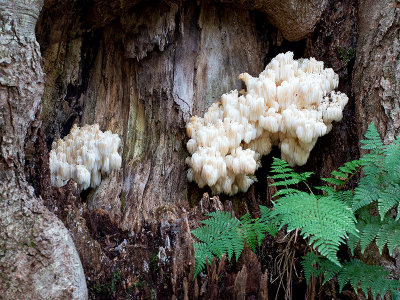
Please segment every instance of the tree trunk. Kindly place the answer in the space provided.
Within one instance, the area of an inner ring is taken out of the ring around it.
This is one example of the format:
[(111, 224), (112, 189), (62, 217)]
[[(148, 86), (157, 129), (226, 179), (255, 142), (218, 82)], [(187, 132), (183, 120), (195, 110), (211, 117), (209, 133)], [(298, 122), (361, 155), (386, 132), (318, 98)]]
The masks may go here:
[[(260, 251), (265, 253), (260, 263), (249, 250), (237, 264), (219, 265), (213, 262), (201, 282), (192, 280), (194, 268), (193, 240), (190, 233), (207, 212), (223, 208), (239, 215), (249, 210), (256, 215), (258, 204), (267, 204), (272, 193), (267, 187), (268, 158), (263, 159), (263, 168), (257, 172), (259, 182), (246, 193), (231, 197), (212, 198), (202, 193), (210, 191), (187, 183), (185, 160), (187, 156), (185, 126), (191, 115), (202, 115), (223, 93), (242, 88), (237, 76), (243, 72), (258, 75), (275, 54), (290, 50), (298, 57), (314, 56), (340, 75), (340, 90), (347, 93), (350, 99), (341, 122), (335, 124), (331, 133), (319, 140), (306, 165), (300, 168), (326, 177), (335, 168), (359, 155), (358, 142), (370, 120), (377, 120), (389, 140), (397, 133), (398, 113), (388, 112), (398, 108), (398, 62), (399, 4), (372, 3), (381, 9), (373, 12), (368, 1), (345, 0), (307, 1), (254, 1), (232, 0), (210, 1), (159, 1), (45, 0), (36, 28), (36, 36), (40, 45), (38, 50), (33, 31), (41, 6), (40, 0), (28, 6), (32, 13), (5, 4), (0, 39), (6, 41), (29, 35), (29, 42), (16, 44), (15, 48), (1, 47), (0, 70), (7, 75), (0, 79), (0, 131), (2, 154), (0, 169), (2, 191), (0, 243), (9, 243), (7, 225), (20, 222), (27, 232), (40, 232), (29, 246), (23, 246), (26, 236), (17, 237), (0, 257), (0, 268), (6, 268), (11, 255), (35, 251), (27, 262), (42, 259), (38, 237), (45, 235), (50, 254), (44, 256), (45, 265), (30, 267), (23, 277), (16, 271), (6, 271), (7, 280), (0, 276), (0, 287), (12, 296), (20, 280), (31, 280), (40, 270), (55, 270), (61, 281), (68, 278), (67, 297), (85, 298), (85, 283), (75, 247), (82, 263), (91, 298), (165, 298), (192, 299), (233, 298), (236, 290), (243, 297), (275, 298), (279, 282), (268, 282), (268, 276), (277, 276), (273, 268), (275, 257), (283, 250), (279, 243), (267, 239)], [(83, 125), (99, 123), (102, 130), (110, 130), (122, 137), (122, 170), (104, 179), (98, 188), (79, 193), (71, 182), (63, 188), (50, 188), (48, 157), (52, 142), (68, 134), (73, 124)], [(31, 207), (27, 216), (5, 218), (7, 205), (18, 211), (34, 202), (40, 221), (31, 221)], [(19, 26), (26, 31), (8, 30), (7, 20), (23, 20), (23, 16), (30, 21)], [(19, 292), (38, 299), (45, 295), (37, 291), (26, 292), (29, 286)], [(296, 289), (305, 290), (304, 282), (298, 277), (291, 285)], [(59, 290), (44, 289), (53, 298), (60, 297)], [(64, 276), (52, 263), (62, 260)], [(10, 82), (20, 70), (25, 70), (17, 83)], [(54, 215), (61, 219), (70, 232), (74, 245), (62, 224)], [(58, 232), (47, 234), (46, 226), (57, 228)], [(45, 87), (40, 64), (40, 52), (45, 75)], [(43, 278), (43, 285), (57, 282)], [(61, 247), (60, 238), (68, 236)]]
[(41, 199), (35, 196), (33, 189), (26, 181), (24, 171), (26, 149), (34, 142), (40, 123), (38, 112), (40, 113), (40, 103), (43, 90), (44, 76), (41, 66), (41, 58), (38, 44), (35, 37), (35, 24), (43, 5), (42, 1), (15, 0), (17, 1), (0, 1), (0, 146), (1, 150), (0, 163), (0, 287), (2, 296), (6, 299), (40, 299), (61, 298), (82, 299), (87, 298), (86, 283), (81, 263), (73, 242), (68, 232), (60, 220), (55, 217), (43, 204)]
[(356, 100), (356, 118), (358, 122), (359, 136), (362, 136), (370, 122), (374, 122), (377, 128), (386, 142), (392, 141), (400, 132), (400, 107), (399, 103), (400, 95), (400, 5), (399, 1), (370, 1), (362, 0), (359, 5), (359, 28), (356, 65), (354, 72), (354, 78), (353, 83)]
[[(393, 142), (394, 138), (399, 137), (400, 129), (400, 1), (367, 1), (359, 2), (359, 29), (356, 61), (354, 73), (353, 85), (356, 101), (356, 118), (358, 125), (358, 134), (361, 138), (370, 123), (374, 123), (385, 143)], [(387, 257), (378, 255), (377, 246), (371, 245), (365, 252), (363, 259), (369, 263), (383, 265), (392, 270), (395, 277), (400, 278), (400, 256), (398, 251), (394, 253), (394, 257)]]

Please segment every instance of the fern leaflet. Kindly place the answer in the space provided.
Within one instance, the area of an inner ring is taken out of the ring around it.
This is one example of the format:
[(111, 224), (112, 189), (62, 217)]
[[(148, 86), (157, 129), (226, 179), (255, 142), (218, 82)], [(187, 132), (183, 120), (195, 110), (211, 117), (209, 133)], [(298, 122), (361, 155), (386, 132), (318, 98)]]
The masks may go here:
[(368, 128), (364, 136), (365, 136), (366, 139), (360, 141), (365, 145), (361, 146), (362, 149), (366, 149), (371, 151), (371, 153), (376, 154), (381, 152), (384, 147), (381, 140), (380, 136), (374, 124), (375, 123), (371, 123)]
[(307, 281), (313, 276), (317, 277), (321, 275), (323, 276), (323, 285), (337, 274), (341, 292), (347, 283), (350, 283), (353, 289), (357, 292), (359, 286), (364, 293), (367, 296), (369, 290), (372, 294), (374, 299), (379, 295), (384, 296), (388, 291), (394, 295), (400, 296), (398, 290), (400, 287), (400, 282), (389, 278), (390, 272), (379, 266), (374, 266), (368, 265), (356, 259), (344, 263), (342, 267), (335, 265), (327, 259), (319, 257), (319, 256), (312, 252), (308, 252), (303, 258), (301, 263), (304, 269), (304, 274)]
[[(196, 258), (196, 265), (200, 266), (195, 270), (202, 270), (205, 264), (205, 259), (207, 256), (209, 263), (214, 256), (220, 258), (224, 253), (230, 261), (233, 255), (235, 255), (236, 259), (239, 257), (244, 247), (244, 239), (239, 230), (238, 229), (240, 223), (237, 219), (232, 217), (228, 212), (218, 211), (208, 214), (207, 214), (210, 218), (200, 222), (205, 225), (192, 231), (192, 234), (201, 242), (197, 243)], [(199, 273), (195, 272), (195, 276)]]
[[(246, 214), (239, 220), (232, 217), (228, 212), (218, 211), (208, 214), (209, 218), (200, 222), (204, 225), (192, 231), (192, 234), (200, 241), (195, 244), (195, 277), (204, 269), (207, 259), (210, 263), (214, 256), (220, 259), (222, 255), (227, 255), (229, 262), (234, 255), (237, 261), (244, 248), (244, 244), (247, 243), (253, 251), (260, 245), (267, 231), (274, 235), (277, 231), (277, 226), (273, 223), (269, 223), (269, 217), (257, 219), (252, 219), (250, 214)], [(268, 209), (263, 207), (264, 216), (268, 216)]]
[(382, 298), (388, 291), (399, 296), (398, 290), (400, 287), (400, 281), (388, 278), (391, 272), (385, 270), (383, 267), (374, 265), (368, 265), (356, 259), (354, 259), (349, 262), (345, 263), (338, 274), (338, 280), (341, 292), (345, 285), (349, 282), (355, 291), (357, 291), (359, 286), (366, 296), (370, 290), (374, 299), (380, 294)]
[(240, 229), (244, 238), (244, 239), (251, 249), (254, 251), (256, 250), (256, 247), (261, 245), (261, 243), (265, 236), (265, 232), (269, 229), (265, 222), (264, 222), (260, 219), (252, 219), (250, 214), (248, 213), (241, 217), (241, 225)]
[(340, 264), (336, 255), (340, 244), (345, 243), (349, 232), (357, 236), (357, 230), (355, 226), (356, 221), (350, 208), (344, 203), (331, 196), (326, 196), (318, 198), (314, 195), (303, 192), (299, 192), (295, 194), (291, 194), (279, 199), (274, 208), (272, 214), (281, 218), (281, 227), (287, 224), (287, 230), (289, 231), (300, 228), (301, 232), (305, 239), (309, 237), (309, 243), (313, 248), (339, 266)]
[(321, 178), (322, 180), (332, 184), (339, 187), (340, 188), (344, 186), (358, 171), (360, 171), (363, 166), (363, 162), (360, 160), (352, 160), (354, 161), (346, 162), (344, 166), (339, 167), (338, 170), (335, 170), (331, 172), (331, 173), (333, 177), (331, 178)]
[(277, 158), (273, 158), (273, 162), (271, 166), (271, 173), (275, 174), (269, 177), (276, 181), (271, 185), (278, 186), (283, 186), (287, 188), (282, 189), (276, 193), (273, 197), (280, 195), (293, 194), (299, 191), (296, 189), (290, 188), (287, 186), (297, 184), (301, 182), (304, 182), (314, 173), (310, 172), (306, 172), (299, 174), (294, 171), (286, 161)]
[(323, 276), (323, 284), (324, 284), (333, 278), (341, 269), (341, 267), (327, 259), (319, 256), (314, 253), (315, 252), (310, 251), (304, 256), (301, 262), (307, 283), (312, 276), (316, 277)]
[(361, 249), (361, 253), (364, 253), (365, 249), (375, 240), (375, 242), (379, 250), (380, 254), (382, 254), (383, 248), (386, 245), (389, 251), (389, 255), (393, 256), (393, 250), (400, 247), (400, 227), (399, 221), (397, 221), (392, 218), (386, 218), (382, 220), (378, 217), (369, 215), (369, 211), (365, 209), (360, 212), (359, 221), (357, 224), (357, 228), (360, 232), (359, 237), (350, 236), (349, 242), (348, 244), (351, 251), (354, 255), (354, 250), (359, 244)]

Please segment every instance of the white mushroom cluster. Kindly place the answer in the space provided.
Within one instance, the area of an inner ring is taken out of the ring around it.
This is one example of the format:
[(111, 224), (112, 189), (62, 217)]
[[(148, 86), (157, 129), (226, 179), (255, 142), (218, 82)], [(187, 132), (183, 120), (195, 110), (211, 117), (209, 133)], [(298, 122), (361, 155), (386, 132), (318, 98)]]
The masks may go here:
[(235, 90), (223, 95), (220, 102), (213, 103), (203, 117), (193, 116), (187, 126), (187, 133), (190, 138), (187, 144), (187, 148), (191, 155), (186, 161), (190, 168), (187, 175), (189, 181), (196, 181), (199, 187), (210, 186), (214, 194), (224, 193), (230, 195), (245, 191), (256, 180), (254, 173), (260, 165), (261, 156), (269, 153), (273, 145), (280, 146), (282, 158), (294, 166), (305, 164), (318, 138), (328, 133), (332, 127), (332, 121), (341, 121), (343, 108), (349, 100), (345, 94), (333, 91), (338, 85), (338, 75), (330, 68), (325, 68), (323, 63), (313, 58), (294, 60), (292, 51), (277, 56), (267, 65), (265, 70), (256, 78), (246, 73), (239, 76), (246, 84), (247, 92), (241, 95)]
[(80, 128), (75, 124), (69, 134), (56, 142), (53, 142), (52, 149), (50, 153), (49, 163), (51, 175), (51, 182), (53, 186), (60, 187), (65, 185), (71, 178), (75, 180), (80, 190), (98, 186), (101, 181), (101, 173), (106, 174), (121, 168), (122, 159), (118, 152), (118, 148), (120, 143), (120, 139), (117, 134), (112, 134), (109, 130), (103, 133), (99, 128), (99, 124), (90, 125), (86, 125)]

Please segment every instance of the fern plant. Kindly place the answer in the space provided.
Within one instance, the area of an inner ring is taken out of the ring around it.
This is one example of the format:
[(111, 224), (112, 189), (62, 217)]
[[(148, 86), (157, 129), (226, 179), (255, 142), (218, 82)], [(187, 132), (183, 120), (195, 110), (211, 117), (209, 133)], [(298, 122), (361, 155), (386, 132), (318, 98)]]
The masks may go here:
[(288, 186), (291, 186), (303, 182), (307, 187), (310, 191), (310, 187), (307, 185), (306, 181), (314, 172), (306, 172), (299, 174), (294, 171), (286, 161), (277, 158), (273, 158), (273, 162), (272, 163), (270, 172), (274, 174), (269, 177), (275, 180), (275, 181), (272, 185), (279, 187), (285, 187), (277, 191), (273, 196), (274, 197), (283, 195), (287, 195), (294, 194), (299, 192), (299, 190)]
[(368, 295), (369, 290), (375, 300), (379, 294), (382, 298), (388, 291), (396, 300), (400, 295), (397, 289), (400, 289), (400, 282), (397, 280), (390, 279), (390, 272), (386, 270), (381, 266), (375, 265), (368, 265), (356, 259), (346, 262), (338, 273), (338, 280), (341, 292), (346, 283), (350, 283), (353, 288), (357, 293), (358, 287), (363, 291), (365, 295)]
[(264, 219), (252, 219), (250, 214), (246, 214), (239, 220), (232, 217), (230, 213), (222, 211), (217, 211), (206, 215), (210, 218), (199, 222), (205, 225), (192, 231), (192, 233), (199, 241), (194, 244), (195, 254), (195, 269), (194, 276), (196, 277), (200, 272), (204, 270), (207, 261), (210, 263), (213, 257), (221, 258), (224, 255), (230, 261), (234, 255), (236, 259), (238, 259), (244, 248), (245, 241), (253, 251), (260, 245), (265, 236), (266, 231), (274, 235), (277, 231), (276, 226)]
[(301, 262), (301, 264), (303, 267), (304, 274), (307, 281), (313, 276), (317, 277), (322, 276), (323, 280), (323, 285), (330, 280), (340, 271), (342, 267), (336, 264), (325, 258), (318, 255), (312, 251), (308, 251)]
[(358, 237), (351, 235), (349, 239), (348, 244), (352, 254), (354, 255), (354, 251), (357, 246), (359, 246), (362, 254), (370, 244), (374, 242), (378, 248), (381, 255), (385, 245), (392, 257), (394, 249), (400, 245), (400, 229), (399, 222), (393, 218), (389, 217), (382, 219), (378, 216), (371, 215), (368, 209), (360, 209), (358, 215), (358, 220), (357, 227), (359, 231), (359, 235)]
[[(331, 195), (321, 196), (315, 195), (307, 185), (311, 193), (302, 192), (298, 190), (285, 187), (285, 196), (279, 199), (274, 206), (272, 217), (277, 216), (280, 221), (280, 229), (287, 224), (287, 231), (291, 231), (297, 229), (301, 229), (301, 233), (304, 238), (308, 238), (309, 243), (312, 247), (331, 261), (340, 266), (340, 263), (336, 254), (341, 244), (345, 243), (349, 233), (357, 236), (357, 230), (355, 226), (356, 220), (349, 206), (344, 202)], [(293, 184), (305, 181), (312, 173), (296, 174), (285, 161), (275, 158), (272, 166), (272, 172), (278, 175), (270, 176), (276, 180), (274, 185), (279, 186), (283, 184)]]
[[(271, 166), (271, 176), (279, 190), (273, 197), (277, 197), (272, 210), (264, 206), (260, 206), (261, 217), (253, 220), (249, 214), (244, 215), (240, 220), (232, 218), (227, 212), (217, 212), (209, 214), (210, 218), (201, 222), (205, 225), (193, 231), (193, 235), (200, 241), (195, 244), (195, 255), (196, 259), (195, 276), (203, 270), (207, 261), (215, 256), (219, 258), (224, 254), (230, 260), (233, 256), (237, 259), (243, 250), (245, 242), (254, 250), (259, 245), (267, 232), (273, 235), (284, 227), (287, 231), (298, 230), (309, 245), (311, 250), (303, 258), (302, 264), (307, 281), (312, 276), (323, 276), (324, 283), (337, 276), (341, 291), (346, 283), (350, 283), (356, 293), (359, 287), (365, 294), (371, 293), (374, 298), (387, 292), (397, 297), (400, 282), (390, 279), (389, 272), (378, 266), (372, 266), (355, 259), (345, 262), (340, 260), (337, 255), (340, 245), (347, 245), (353, 256), (358, 245), (362, 254), (371, 242), (376, 244), (381, 252), (386, 246), (391, 256), (400, 243), (400, 229), (398, 208), (400, 200), (400, 139), (396, 139), (391, 145), (384, 146), (375, 127), (372, 123), (366, 133), (362, 148), (369, 152), (359, 159), (348, 162), (337, 170), (331, 172), (332, 178), (321, 178), (327, 185), (314, 188), (320, 193), (315, 193), (307, 183), (307, 179), (311, 176), (312, 172), (296, 173), (285, 161), (275, 158)], [(345, 190), (349, 181), (362, 170), (363, 174), (355, 190)], [(303, 183), (307, 192), (298, 188)]]
[(374, 299), (379, 295), (382, 297), (388, 292), (390, 293), (393, 299), (399, 299), (400, 295), (398, 291), (400, 288), (400, 281), (394, 280), (390, 278), (390, 272), (384, 269), (383, 267), (375, 265), (368, 265), (357, 259), (353, 259), (342, 264), (342, 266), (337, 266), (325, 258), (317, 255), (313, 252), (308, 252), (303, 258), (302, 264), (307, 281), (313, 276), (322, 276), (324, 284), (330, 280), (335, 276), (337, 276), (339, 285), (339, 293), (343, 290), (344, 286), (349, 283), (356, 292), (360, 288), (366, 296), (370, 291)]
[[(363, 254), (368, 245), (375, 242), (381, 254), (384, 247), (386, 245), (391, 256), (394, 249), (400, 245), (400, 227), (398, 210), (400, 202), (400, 140), (398, 137), (391, 145), (384, 146), (375, 127), (372, 123), (368, 129), (366, 135), (362, 148), (369, 150), (369, 153), (363, 156), (360, 160), (363, 166), (364, 175), (360, 180), (358, 185), (354, 190), (354, 195), (352, 199), (352, 208), (358, 217), (357, 227), (360, 233), (358, 237), (351, 235), (348, 244), (353, 254), (355, 247), (359, 245)], [(371, 215), (370, 211), (377, 211), (379, 215)]]
[[(400, 189), (400, 141), (398, 137), (392, 144), (387, 146), (383, 144), (373, 123), (368, 128), (362, 148), (370, 151), (358, 160), (347, 163), (337, 171), (331, 172), (334, 177), (322, 179), (333, 185), (322, 189), (325, 193), (350, 205), (357, 220), (356, 226), (358, 234), (350, 233), (347, 244), (353, 256), (358, 245), (362, 254), (373, 241), (381, 253), (385, 245), (392, 256), (394, 249), (400, 247), (400, 225), (398, 221), (400, 214), (394, 217), (389, 213), (393, 209), (398, 210)], [(306, 276), (323, 276), (325, 282), (333, 276), (331, 272), (327, 278), (320, 270), (329, 270), (337, 273), (341, 290), (348, 281), (356, 292), (359, 286), (367, 296), (369, 290), (374, 299), (379, 295), (383, 296), (388, 291), (398, 299), (400, 285), (399, 281), (388, 278), (389, 272), (378, 266), (367, 265), (358, 260), (352, 260), (343, 264), (339, 270), (331, 267), (323, 260), (312, 260), (310, 256), (305, 255), (303, 265)], [(341, 191), (344, 185), (361, 169), (364, 173), (354, 191)], [(380, 216), (370, 213), (376, 210)]]

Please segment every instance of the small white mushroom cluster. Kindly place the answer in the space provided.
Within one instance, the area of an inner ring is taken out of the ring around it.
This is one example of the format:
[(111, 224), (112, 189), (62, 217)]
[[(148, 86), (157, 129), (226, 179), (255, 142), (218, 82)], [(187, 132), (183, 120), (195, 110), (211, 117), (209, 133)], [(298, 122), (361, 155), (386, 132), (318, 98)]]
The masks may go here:
[(235, 90), (223, 95), (220, 102), (213, 104), (202, 118), (193, 116), (187, 126), (187, 133), (190, 138), (187, 144), (187, 148), (191, 155), (185, 161), (189, 165), (188, 180), (197, 182), (200, 187), (210, 186), (214, 194), (222, 193), (233, 195), (240, 191), (244, 192), (256, 180), (254, 173), (260, 165), (260, 157), (269, 153), (273, 144), (280, 147), (283, 159), (294, 165), (304, 165), (318, 138), (326, 134), (331, 130), (333, 121), (340, 121), (342, 117), (342, 110), (349, 100), (345, 94), (333, 91), (338, 85), (338, 75), (330, 68), (324, 69), (323, 62), (317, 61), (313, 58), (294, 60), (292, 51), (276, 56), (257, 79), (246, 73), (239, 76), (246, 84), (247, 92), (241, 95)]
[(120, 169), (122, 161), (121, 157), (118, 153), (118, 148), (120, 143), (120, 139), (117, 134), (112, 134), (109, 130), (103, 133), (99, 128), (99, 124), (90, 125), (86, 125), (80, 128), (75, 124), (69, 134), (56, 142), (53, 142), (52, 149), (50, 153), (49, 163), (51, 175), (51, 185), (58, 187), (64, 186), (72, 177), (76, 182), (80, 190), (98, 186), (101, 181), (101, 174), (107, 174), (114, 170)]

